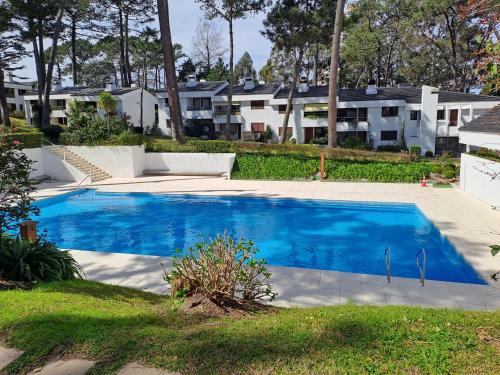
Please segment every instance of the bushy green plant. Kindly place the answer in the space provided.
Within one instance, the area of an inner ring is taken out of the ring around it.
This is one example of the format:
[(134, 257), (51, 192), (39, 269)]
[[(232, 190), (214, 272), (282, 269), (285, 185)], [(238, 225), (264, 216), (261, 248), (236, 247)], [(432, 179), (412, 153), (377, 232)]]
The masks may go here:
[(142, 145), (144, 142), (144, 138), (142, 134), (140, 134), (134, 133), (128, 130), (126, 130), (119, 134), (111, 137), (110, 140), (105, 143), (107, 145), (114, 145), (127, 146)]
[(318, 160), (305, 157), (295, 156), (269, 155), (248, 154), (244, 155), (238, 155), (235, 162), (231, 176), (233, 179), (254, 179), (283, 180), (308, 179), (318, 172), (319, 164)]
[(32, 148), (37, 148), (41, 147), (42, 143), (42, 133), (8, 133), (6, 134), (0, 134), (0, 143), (4, 143), (11, 144), (15, 142), (18, 142), (21, 148), (27, 149)]
[(432, 163), (434, 164), (431, 164), (431, 172), (433, 173), (440, 174), (442, 171), (441, 165), (436, 163)]
[(364, 141), (357, 137), (350, 136), (346, 138), (342, 146), (351, 149), (365, 149), (366, 147), (366, 145)]
[(257, 258), (258, 251), (253, 242), (244, 240), (236, 241), (230, 235), (219, 235), (213, 240), (200, 242), (189, 248), (179, 256), (174, 258), (173, 271), (165, 275), (166, 282), (184, 286), (183, 294), (197, 293), (217, 303), (223, 303), (227, 301), (255, 301), (267, 297), (273, 298), (276, 294), (272, 292), (269, 282), (271, 275), (265, 268), (265, 260)]
[(64, 131), (63, 127), (59, 125), (49, 125), (41, 128), (41, 130), (45, 137), (49, 139), (51, 142), (56, 143), (59, 141), (60, 134)]
[(420, 156), (421, 154), (421, 147), (417, 145), (411, 145), (409, 149), (409, 153), (413, 155)]
[(400, 145), (380, 145), (377, 147), (377, 151), (382, 152), (401, 152), (402, 149)]
[(25, 119), (26, 116), (24, 111), (17, 111), (17, 110), (9, 113), (10, 117), (18, 119)]
[(425, 152), (425, 156), (428, 157), (433, 157), (434, 155), (432, 151), (429, 150)]
[(208, 141), (196, 140), (192, 140), (188, 143), (195, 148), (196, 152), (205, 153), (226, 153), (233, 152), (233, 146), (232, 142), (224, 141)]
[(455, 170), (447, 169), (446, 168), (443, 172), (443, 176), (448, 179), (451, 179), (455, 177), (456, 175), (456, 174)]
[(62, 251), (57, 249), (55, 245), (43, 239), (33, 243), (19, 238), (8, 238), (3, 240), (3, 245), (0, 250), (0, 276), (5, 279), (14, 281), (35, 282), (45, 282), (69, 280), (83, 277), (83, 272), (81, 268), (68, 251)]
[(322, 145), (326, 145), (328, 144), (328, 140), (327, 137), (319, 137), (311, 139), (310, 143), (313, 144)]

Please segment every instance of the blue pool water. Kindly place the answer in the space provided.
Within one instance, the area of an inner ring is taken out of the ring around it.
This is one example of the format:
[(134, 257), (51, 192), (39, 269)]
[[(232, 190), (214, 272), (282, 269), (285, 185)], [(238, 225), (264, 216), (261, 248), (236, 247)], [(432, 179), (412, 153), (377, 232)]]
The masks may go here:
[(252, 239), (259, 249), (260, 255), (273, 265), (342, 271), (348, 272), (385, 275), (384, 248), (391, 247), (391, 266), (393, 276), (419, 278), (415, 260), (416, 252), (423, 247), (427, 253), (427, 279), (485, 284), (472, 268), (415, 205), (305, 200), (238, 197), (148, 194), (144, 193), (105, 193), (86, 190), (38, 201), (37, 205), (41, 208), (39, 229), (48, 231), (48, 238), (62, 248), (138, 254), (172, 256), (176, 249), (184, 249), (206, 236), (214, 236), (225, 231), (238, 238)]

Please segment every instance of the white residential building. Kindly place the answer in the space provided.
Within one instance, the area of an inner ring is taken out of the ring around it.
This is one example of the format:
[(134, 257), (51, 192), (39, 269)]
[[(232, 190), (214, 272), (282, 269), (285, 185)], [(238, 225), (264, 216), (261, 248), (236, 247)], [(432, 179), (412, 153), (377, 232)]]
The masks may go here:
[[(386, 145), (398, 145), (404, 141), (408, 147), (412, 145), (420, 146), (423, 155), (427, 152), (438, 153), (445, 149), (459, 150), (458, 131), (460, 127), (500, 103), (500, 97), (484, 96), (444, 91), (428, 86), (420, 88), (410, 87), (389, 87), (379, 88), (371, 86), (365, 89), (340, 89), (337, 96), (338, 112), (337, 127), (339, 142), (343, 142), (349, 137), (357, 137), (374, 148)], [(251, 80), (247, 80), (233, 89), (233, 106), (231, 120), (231, 133), (233, 139), (254, 140), (269, 126), (273, 131), (275, 139), (282, 131), (282, 126), (289, 90), (279, 84), (256, 84)], [(219, 82), (192, 82), (180, 86), (181, 105), (184, 118), (189, 119), (186, 134), (211, 139), (220, 138), (225, 127), (228, 92), (227, 84)], [(325, 138), (327, 134), (328, 98), (328, 86), (309, 86), (305, 80), (301, 80), (299, 87), (294, 95), (293, 106), (288, 126), (288, 135), (300, 143), (310, 143), (314, 139)], [(189, 110), (190, 99), (203, 97), (212, 109), (202, 112), (196, 110), (196, 122)], [(156, 94), (160, 99), (160, 124), (168, 122), (169, 115), (165, 100), (166, 94)], [(161, 127), (165, 134), (170, 134), (170, 129)]]
[[(97, 103), (99, 94), (105, 91), (111, 93), (117, 103), (117, 115), (126, 117), (129, 122), (135, 127), (141, 127), (141, 90), (143, 95), (142, 102), (142, 124), (144, 128), (151, 127), (155, 124), (155, 107), (157, 100), (154, 95), (149, 92), (138, 87), (116, 88), (109, 83), (106, 88), (72, 87), (66, 88), (62, 88), (57, 84), (50, 96), (51, 116), (51, 123), (56, 124), (63, 125), (67, 124), (67, 114), (70, 107), (70, 103), (74, 101), (85, 103), (85, 106), (93, 106), (99, 113), (104, 116), (104, 112), (97, 108)], [(24, 97), (27, 121), (31, 124), (33, 119), (33, 115), (32, 106), (38, 102), (38, 95), (28, 95)]]
[[(7, 74), (5, 84), (7, 102), (9, 106), (9, 109), (11, 112), (16, 111), (24, 111), (25, 109), (24, 96), (32, 91), (31, 83), (17, 81), (13, 78), (12, 74)], [(3, 117), (3, 110), (2, 115)]]

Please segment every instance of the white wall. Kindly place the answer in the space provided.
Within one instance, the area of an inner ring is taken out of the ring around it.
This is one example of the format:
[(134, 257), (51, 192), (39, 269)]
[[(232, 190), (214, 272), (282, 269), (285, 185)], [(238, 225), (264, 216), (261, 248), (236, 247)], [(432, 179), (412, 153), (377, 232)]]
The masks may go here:
[(93, 147), (83, 146), (66, 146), (73, 152), (108, 173), (113, 177), (120, 178), (138, 177), (142, 175), (145, 168), (145, 153), (144, 146), (97, 146)]
[[(460, 188), (481, 200), (495, 207), (500, 207), (500, 163), (466, 154), (462, 154), (461, 157), (460, 182)], [(498, 174), (495, 179), (491, 176), (496, 173)]]
[[(119, 112), (124, 113), (128, 116), (130, 116), (130, 122), (136, 127), (141, 126), (140, 119), (141, 88), (130, 92), (121, 96), (121, 101), (119, 105)], [(143, 96), (143, 127), (151, 127), (155, 121), (155, 105), (157, 102), (156, 97), (144, 89)]]
[(33, 171), (30, 175), (30, 178), (37, 178), (41, 177), (45, 175), (45, 168), (42, 148), (33, 148), (31, 149), (23, 149), (22, 152), (27, 156), (29, 160), (33, 161), (32, 167)]
[(460, 143), (465, 144), (469, 146), (473, 146), (486, 148), (500, 151), (500, 134), (489, 133), (485, 132), (481, 132), (459, 131), (459, 137)]
[(35, 163), (32, 165), (33, 171), (30, 175), (30, 178), (39, 178), (45, 176), (58, 181), (71, 182), (80, 182), (87, 176), (80, 171), (53, 154), (46, 150), (41, 148), (36, 148), (32, 149), (23, 149), (22, 152)]
[(235, 159), (236, 155), (228, 153), (152, 153), (146, 153), (146, 160), (145, 169), (149, 171), (161, 171), (180, 174), (194, 174), (211, 175), (226, 174), (229, 178)]

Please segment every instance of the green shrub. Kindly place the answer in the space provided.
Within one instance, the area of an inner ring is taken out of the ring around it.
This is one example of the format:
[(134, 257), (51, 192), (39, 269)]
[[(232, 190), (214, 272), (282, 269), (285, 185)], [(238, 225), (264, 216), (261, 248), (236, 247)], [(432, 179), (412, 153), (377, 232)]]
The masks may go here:
[(298, 156), (269, 155), (249, 154), (245, 155), (238, 155), (235, 162), (231, 176), (233, 179), (253, 179), (284, 180), (308, 179), (318, 172), (319, 166), (319, 160)]
[(450, 169), (447, 169), (443, 171), (443, 176), (448, 179), (454, 178), (456, 176), (456, 172), (455, 171)]
[(402, 148), (401, 146), (397, 145), (380, 145), (377, 147), (377, 151), (382, 152), (401, 152)]
[(404, 182), (409, 183), (421, 180), (422, 176), (428, 176), (431, 170), (430, 164), (421, 162), (407, 163), (368, 162), (344, 161), (333, 161), (327, 160), (325, 164), (325, 171), (329, 180), (344, 181), (358, 181), (381, 182)]
[(3, 240), (3, 245), (0, 251), (0, 276), (8, 280), (16, 281), (35, 282), (44, 282), (69, 280), (83, 277), (83, 272), (81, 268), (69, 252), (59, 250), (51, 243), (42, 239), (35, 243), (20, 239), (7, 238)]
[(357, 137), (350, 136), (346, 138), (342, 146), (349, 149), (366, 149), (366, 145), (364, 141)]
[(215, 141), (192, 140), (188, 143), (195, 148), (195, 152), (206, 153), (228, 153), (233, 152), (233, 143), (228, 141), (221, 141), (213, 140)]
[(272, 292), (269, 282), (271, 275), (265, 268), (265, 260), (256, 258), (258, 251), (253, 242), (244, 240), (236, 241), (228, 235), (224, 234), (218, 236), (210, 242), (200, 242), (191, 247), (182, 255), (174, 258), (173, 271), (165, 276), (165, 280), (170, 283), (173, 295), (188, 295), (195, 292), (221, 305), (227, 301), (255, 301), (267, 297), (273, 298), (276, 294)]
[(25, 112), (23, 111), (16, 111), (18, 110), (10, 112), (9, 113), (9, 117), (15, 118), (18, 119), (25, 119)]
[(326, 145), (328, 144), (328, 140), (327, 137), (319, 137), (311, 139), (310, 143), (312, 144), (321, 145)]
[(433, 157), (434, 155), (432, 151), (429, 150), (425, 152), (425, 156), (428, 157)]
[(0, 142), (3, 141), (10, 143), (16, 142), (16, 141), (21, 143), (20, 147), (26, 149), (33, 148), (37, 148), (41, 147), (42, 141), (42, 133), (7, 133), (9, 134), (0, 135)]
[(145, 144), (144, 143), (144, 138), (142, 134), (139, 134), (128, 131), (125, 131), (117, 135), (113, 136), (112, 136), (110, 140), (105, 142), (106, 146), (107, 145), (132, 146)]
[(47, 125), (49, 126), (42, 127), (41, 130), (45, 137), (49, 139), (51, 142), (56, 143), (59, 141), (60, 133), (64, 132), (64, 128), (62, 126), (58, 125)]
[(454, 171), (455, 169), (456, 171), (457, 166), (455, 164), (451, 162), (447, 162), (444, 166), (443, 169), (450, 169)]
[(442, 170), (441, 165), (436, 163), (432, 163), (434, 164), (431, 164), (431, 172), (433, 173), (440, 174)]
[(409, 149), (410, 154), (420, 156), (421, 154), (421, 147), (417, 145), (411, 145)]

